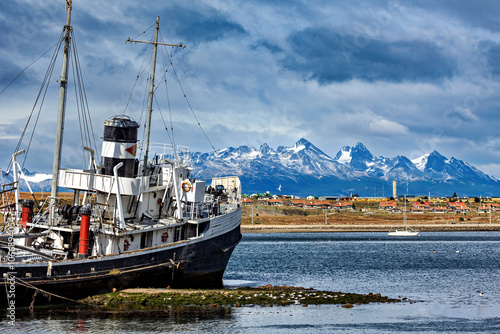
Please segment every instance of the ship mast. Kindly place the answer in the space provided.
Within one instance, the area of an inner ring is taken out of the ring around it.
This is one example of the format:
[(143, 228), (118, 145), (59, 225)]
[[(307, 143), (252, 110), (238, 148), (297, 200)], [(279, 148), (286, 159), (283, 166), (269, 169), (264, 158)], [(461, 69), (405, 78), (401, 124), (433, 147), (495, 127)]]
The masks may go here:
[(60, 81), (60, 88), (58, 112), (54, 157), (50, 204), (50, 216), (49, 221), (51, 226), (54, 223), (58, 192), (57, 188), (58, 186), (58, 175), (60, 167), (63, 136), (65, 114), (66, 108), (68, 63), (70, 50), (70, 43), (72, 27), (71, 26), (71, 20), (72, 0), (66, 0), (67, 21), (64, 27), (64, 48)]
[(156, 66), (157, 48), (158, 45), (161, 45), (177, 47), (181, 47), (185, 48), (185, 46), (181, 44), (158, 43), (159, 21), (159, 15), (156, 19), (156, 24), (155, 31), (154, 42), (149, 42), (127, 39), (127, 42), (134, 43), (140, 43), (153, 44), (153, 58), (151, 74), (150, 81), (150, 88), (148, 98), (148, 107), (146, 125), (146, 130), (144, 146), (145, 154), (144, 152), (143, 171), (143, 175), (147, 175), (147, 163), (149, 151), (150, 136), (151, 120), (153, 99), (154, 89), (154, 83)]

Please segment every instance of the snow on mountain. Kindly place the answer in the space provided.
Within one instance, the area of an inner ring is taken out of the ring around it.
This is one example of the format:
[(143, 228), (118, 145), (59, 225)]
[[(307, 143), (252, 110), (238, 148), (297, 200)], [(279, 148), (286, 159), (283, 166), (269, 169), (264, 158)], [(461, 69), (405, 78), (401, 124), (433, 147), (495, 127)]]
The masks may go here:
[(368, 168), (373, 166), (376, 159), (368, 150), (362, 143), (358, 142), (354, 147), (345, 146), (338, 152), (335, 158), (336, 161), (345, 165), (347, 165), (356, 170), (362, 171)]
[(418, 170), (423, 171), (424, 171), (429, 155), (430, 154), (426, 154), (422, 156), (411, 160), (412, 163), (416, 166)]
[[(23, 170), (24, 176), (19, 173), (20, 187), (21, 191), (29, 191), (26, 181), (30, 184), (29, 185), (33, 191), (41, 191), (42, 187), (46, 191), (50, 191), (51, 187), (52, 174), (41, 173), (35, 172), (30, 172), (24, 168)], [(0, 183), (5, 184), (12, 183), (14, 180), (12, 171), (7, 175), (5, 171), (1, 171)]]
[(30, 175), (29, 176), (25, 174), (22, 178), (27, 181), (31, 183), (39, 183), (46, 180), (51, 180), (52, 178), (52, 174), (35, 173)]
[[(269, 191), (275, 193), (279, 187), (279, 194), (312, 195), (346, 195), (352, 192), (363, 196), (374, 195), (374, 188), (391, 189), (393, 180), (405, 185), (412, 194), (427, 194), (430, 187), (435, 195), (449, 195), (455, 192), (465, 194), (498, 195), (499, 181), (465, 162), (454, 158), (448, 159), (435, 151), (412, 160), (402, 156), (391, 158), (374, 156), (361, 142), (352, 147), (346, 146), (340, 149), (333, 159), (306, 139), (302, 138), (291, 147), (279, 146), (276, 150), (263, 143), (258, 149), (246, 146), (231, 147), (208, 153), (193, 152), (184, 157), (193, 167), (192, 175), (197, 178), (209, 179), (218, 176), (236, 175), (241, 178), (244, 193), (249, 193)], [(34, 191), (40, 191), (41, 187), (48, 192), (50, 188), (51, 175), (25, 172), (26, 177)], [(2, 170), (2, 175), (6, 182), (12, 182), (12, 172), (7, 178)], [(27, 188), (21, 181), (21, 189), (26, 192)]]
[(350, 163), (352, 159), (351, 152), (351, 148), (348, 146), (344, 146), (337, 154), (335, 158), (335, 160), (344, 165), (348, 164)]
[(411, 184), (408, 188), (416, 193), (427, 193), (430, 187), (444, 195), (456, 191), (469, 192), (496, 193), (497, 180), (462, 161), (454, 158), (448, 159), (435, 151), (412, 160), (400, 155), (395, 158), (376, 157), (360, 142), (353, 147), (347, 146), (342, 147), (333, 159), (303, 137), (291, 147), (281, 146), (275, 151), (266, 144), (257, 149), (244, 146), (217, 151), (210, 154), (194, 153), (190, 160), (194, 163), (195, 176), (208, 177), (232, 174), (240, 176), (247, 192), (256, 192), (276, 189), (281, 183), (285, 192), (291, 187), (298, 194), (346, 194), (350, 191), (373, 193), (373, 186), (390, 183), (388, 189), (394, 180), (400, 183)]

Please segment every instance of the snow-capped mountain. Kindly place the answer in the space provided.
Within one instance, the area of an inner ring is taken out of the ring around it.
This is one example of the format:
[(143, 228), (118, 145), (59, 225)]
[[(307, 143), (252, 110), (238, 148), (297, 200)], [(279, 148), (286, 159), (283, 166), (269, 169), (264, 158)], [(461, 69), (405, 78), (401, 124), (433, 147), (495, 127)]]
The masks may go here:
[[(433, 195), (451, 195), (455, 192), (461, 196), (496, 195), (500, 194), (500, 182), (465, 162), (454, 158), (448, 159), (435, 151), (412, 160), (404, 156), (398, 156), (394, 158), (376, 157), (360, 142), (353, 147), (345, 146), (332, 158), (308, 141), (302, 138), (291, 147), (280, 146), (275, 150), (263, 143), (258, 149), (246, 146), (234, 148), (230, 147), (209, 153), (190, 153), (187, 158), (193, 167), (193, 175), (197, 178), (209, 179), (216, 176), (238, 175), (241, 179), (244, 193), (266, 192), (282, 194), (309, 195), (347, 195), (352, 192), (364, 196), (390, 196), (392, 192), (392, 182), (397, 181), (400, 194), (406, 193), (407, 188), (409, 194), (428, 194), (430, 188)], [(51, 175), (23, 172), (34, 191), (49, 191)], [(12, 175), (6, 177), (2, 170), (2, 177), (12, 182)], [(21, 181), (21, 190), (27, 191), (25, 183)]]
[[(38, 192), (42, 191), (42, 187), (44, 192), (50, 192), (51, 186), (52, 174), (41, 173), (35, 172), (30, 172), (24, 168), (22, 174), (20, 173), (19, 177), (20, 181), (20, 187), (21, 191), (29, 191), (28, 184), (34, 192)], [(13, 183), (14, 179), (12, 170), (8, 175), (2, 169), (0, 179), (0, 184), (4, 184)]]
[(427, 194), (430, 187), (435, 195), (466, 194), (497, 194), (500, 182), (465, 162), (453, 158), (447, 159), (436, 151), (413, 160), (400, 155), (394, 158), (376, 157), (360, 142), (353, 147), (345, 146), (332, 158), (308, 141), (302, 138), (292, 147), (281, 146), (275, 151), (266, 144), (257, 149), (246, 146), (235, 148), (228, 148), (210, 153), (192, 153), (191, 158), (196, 177), (205, 178), (231, 174), (240, 176), (246, 193), (268, 191), (275, 193), (280, 184), (283, 193), (302, 195), (333, 195), (348, 194), (352, 191), (362, 195), (374, 195), (381, 196), (382, 189), (387, 189), (387, 195), (391, 195), (392, 181), (397, 181), (405, 189), (414, 194)]

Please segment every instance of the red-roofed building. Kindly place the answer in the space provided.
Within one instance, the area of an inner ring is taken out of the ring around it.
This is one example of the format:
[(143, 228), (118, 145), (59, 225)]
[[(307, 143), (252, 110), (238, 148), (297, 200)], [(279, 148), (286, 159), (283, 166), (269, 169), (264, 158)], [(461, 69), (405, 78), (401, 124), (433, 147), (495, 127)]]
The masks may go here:
[(295, 207), (303, 207), (305, 203), (305, 200), (301, 199), (291, 199), (293, 200), (289, 201), (289, 205)]
[(493, 212), (497, 212), (500, 211), (500, 204), (496, 203), (491, 203), (490, 205), (491, 207)]
[(397, 202), (395, 201), (382, 201), (380, 202), (379, 203), (379, 209), (382, 210), (390, 211), (396, 209), (397, 209)]
[(318, 200), (310, 200), (304, 202), (304, 208), (308, 209), (312, 209), (319, 208), (326, 209), (330, 207), (331, 205), (332, 204), (328, 201)]
[(477, 213), (491, 213), (493, 210), (491, 205), (489, 204), (481, 204), (477, 209)]
[(267, 202), (268, 205), (273, 206), (282, 206), (284, 205), (284, 201), (281, 199), (269, 199)]
[(444, 206), (435, 206), (437, 207), (433, 207), (432, 210), (433, 213), (446, 213), (448, 212), (448, 208)]
[(242, 201), (242, 205), (245, 206), (252, 206), (254, 202), (253, 201), (252, 199), (248, 198), (243, 198)]
[(461, 202), (448, 202), (447, 205), (448, 209), (454, 212), (459, 213), (466, 213), (470, 212), (470, 209), (465, 203)]
[(342, 202), (336, 203), (334, 205), (334, 209), (340, 211), (351, 209), (353, 208), (353, 202), (346, 202), (340, 201)]
[(411, 204), (410, 212), (415, 213), (423, 213), (430, 210), (430, 205), (426, 204), (422, 204), (419, 202), (415, 202)]

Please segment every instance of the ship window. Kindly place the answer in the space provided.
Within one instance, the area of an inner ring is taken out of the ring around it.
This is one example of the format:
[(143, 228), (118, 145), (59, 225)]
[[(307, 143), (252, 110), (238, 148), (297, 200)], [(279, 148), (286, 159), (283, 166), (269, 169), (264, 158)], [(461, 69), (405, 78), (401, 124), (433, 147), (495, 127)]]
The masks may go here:
[(210, 221), (206, 221), (204, 222), (199, 224), (198, 227), (198, 233), (199, 235), (207, 231), (210, 225)]

